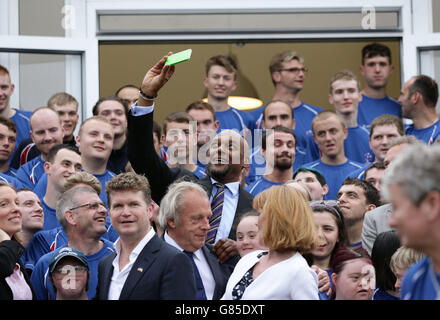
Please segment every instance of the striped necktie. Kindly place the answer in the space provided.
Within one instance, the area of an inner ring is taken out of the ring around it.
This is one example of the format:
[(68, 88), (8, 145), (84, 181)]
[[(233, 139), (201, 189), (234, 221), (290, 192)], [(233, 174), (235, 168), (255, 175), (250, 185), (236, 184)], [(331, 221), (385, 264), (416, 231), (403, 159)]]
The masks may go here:
[(214, 244), (219, 225), (220, 225), (221, 218), (223, 207), (224, 199), (225, 185), (218, 183), (214, 183), (214, 185), (217, 189), (217, 192), (213, 198), (211, 204), (212, 215), (210, 219), (210, 229), (208, 233), (206, 242), (210, 244)]

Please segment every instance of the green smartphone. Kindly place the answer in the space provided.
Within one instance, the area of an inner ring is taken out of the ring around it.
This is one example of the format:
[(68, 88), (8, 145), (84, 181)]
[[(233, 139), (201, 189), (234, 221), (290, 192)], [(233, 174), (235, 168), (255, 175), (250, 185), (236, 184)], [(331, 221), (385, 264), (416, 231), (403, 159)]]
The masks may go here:
[(168, 57), (165, 63), (165, 65), (174, 65), (190, 60), (191, 55), (192, 53), (192, 49), (188, 49), (171, 55), (169, 56)]

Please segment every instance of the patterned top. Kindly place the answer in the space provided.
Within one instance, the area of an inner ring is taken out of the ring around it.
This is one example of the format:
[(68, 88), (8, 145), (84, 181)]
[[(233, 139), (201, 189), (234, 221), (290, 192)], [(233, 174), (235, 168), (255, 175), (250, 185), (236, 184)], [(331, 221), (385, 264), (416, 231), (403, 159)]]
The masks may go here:
[[(235, 300), (240, 300), (246, 289), (253, 281), (253, 270), (255, 265), (253, 265), (245, 274), (243, 277), (232, 290), (232, 299)], [(268, 252), (262, 252), (257, 256), (259, 260), (263, 255), (264, 255), (268, 254)]]

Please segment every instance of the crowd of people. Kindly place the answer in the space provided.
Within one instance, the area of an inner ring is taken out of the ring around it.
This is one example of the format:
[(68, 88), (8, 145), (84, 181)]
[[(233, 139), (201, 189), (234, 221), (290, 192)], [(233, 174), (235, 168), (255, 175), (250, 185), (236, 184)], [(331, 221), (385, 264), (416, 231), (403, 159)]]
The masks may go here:
[(197, 101), (167, 116), (161, 125), (154, 121), (154, 110), (167, 108), (154, 101), (179, 67), (165, 64), (169, 53), (148, 70), (140, 86), (129, 84), (118, 89), (113, 96), (100, 98), (93, 107), (93, 116), (79, 123), (77, 99), (64, 91), (50, 97), (46, 105), (30, 112), (11, 108), (9, 101), (15, 89), (8, 70), (0, 65), (0, 300), (392, 300), (406, 299), (427, 300), (440, 299), (440, 121), (436, 111), (438, 88), (436, 81), (423, 74), (407, 80), (397, 101), (386, 95), (387, 82), (394, 69), (389, 48), (380, 43), (370, 43), (362, 49), (360, 70), (365, 86), (351, 70), (338, 70), (329, 81), (328, 99), (333, 108), (329, 111), (303, 102), (300, 97), (308, 70), (303, 57), (292, 51), (277, 53), (270, 62), (269, 71), (274, 87), (273, 98), (261, 107), (247, 112), (231, 107), (227, 100), (236, 88), (238, 67), (231, 57), (220, 55), (208, 59), (203, 84), (207, 90), (207, 102)]

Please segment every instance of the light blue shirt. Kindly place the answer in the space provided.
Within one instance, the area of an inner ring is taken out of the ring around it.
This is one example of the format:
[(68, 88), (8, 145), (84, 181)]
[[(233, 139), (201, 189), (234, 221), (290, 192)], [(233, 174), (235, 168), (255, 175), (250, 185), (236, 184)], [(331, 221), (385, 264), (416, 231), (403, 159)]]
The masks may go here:
[[(224, 200), (222, 214), (219, 227), (216, 236), (215, 242), (222, 238), (228, 238), (231, 230), (235, 215), (238, 203), (239, 195), (239, 182), (233, 182), (225, 184)], [(211, 178), (211, 180), (213, 187), (210, 198), (211, 203), (213, 198), (217, 192), (217, 187), (213, 184), (218, 182)]]
[(134, 116), (140, 116), (148, 114), (154, 111), (154, 102), (152, 106), (137, 106), (137, 101), (135, 104), (134, 103), (130, 109), (131, 114)]

